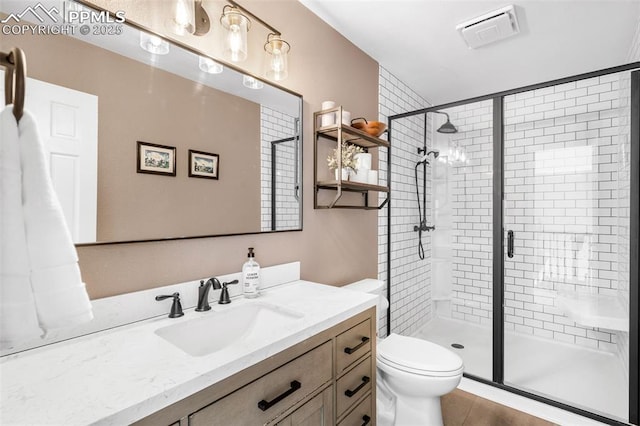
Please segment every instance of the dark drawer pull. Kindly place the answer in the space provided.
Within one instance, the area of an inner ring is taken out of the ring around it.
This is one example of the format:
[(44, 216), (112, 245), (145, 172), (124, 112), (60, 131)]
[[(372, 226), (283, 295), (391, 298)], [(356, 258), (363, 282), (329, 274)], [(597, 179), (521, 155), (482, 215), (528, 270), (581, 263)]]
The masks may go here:
[(350, 398), (356, 394), (359, 391), (368, 383), (369, 383), (370, 379), (368, 376), (364, 376), (363, 375), (361, 384), (360, 384), (353, 390), (349, 390), (349, 389), (345, 391), (345, 395)]
[(367, 337), (362, 337), (361, 342), (356, 346), (352, 348), (350, 348), (348, 347), (344, 349), (344, 352), (348, 354), (352, 354), (353, 353), (365, 345), (370, 339)]
[(363, 421), (362, 426), (365, 426), (369, 424), (371, 419), (371, 417), (367, 415), (364, 415), (362, 418)]
[(258, 407), (263, 411), (267, 410), (285, 398), (293, 393), (297, 390), (301, 388), (301, 384), (299, 381), (295, 380), (290, 383), (290, 389), (289, 389), (280, 395), (275, 398), (271, 401), (262, 400), (258, 402)]

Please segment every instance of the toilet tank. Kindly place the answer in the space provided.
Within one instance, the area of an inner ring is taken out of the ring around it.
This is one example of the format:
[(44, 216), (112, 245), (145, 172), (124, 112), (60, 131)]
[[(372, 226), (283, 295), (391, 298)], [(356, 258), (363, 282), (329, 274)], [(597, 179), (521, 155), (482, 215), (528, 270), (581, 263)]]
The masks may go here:
[(386, 311), (389, 305), (388, 299), (385, 297), (384, 290), (384, 282), (377, 279), (365, 279), (343, 286), (342, 288), (354, 291), (377, 295), (378, 296), (377, 309), (377, 319), (376, 330), (378, 330), (380, 321), (382, 316)]

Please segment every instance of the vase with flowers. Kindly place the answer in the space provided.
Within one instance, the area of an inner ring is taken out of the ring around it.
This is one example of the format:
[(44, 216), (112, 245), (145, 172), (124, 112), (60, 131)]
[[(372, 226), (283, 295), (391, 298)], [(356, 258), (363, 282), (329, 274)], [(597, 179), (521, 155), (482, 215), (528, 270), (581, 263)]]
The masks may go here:
[[(335, 148), (332, 153), (327, 158), (328, 168), (335, 171), (335, 180), (348, 180), (351, 171), (357, 171), (357, 163), (355, 157), (356, 154), (365, 152), (363, 148), (359, 146), (342, 141), (341, 146)], [(341, 164), (339, 164), (338, 158), (341, 157)], [(338, 170), (340, 166), (342, 170)]]

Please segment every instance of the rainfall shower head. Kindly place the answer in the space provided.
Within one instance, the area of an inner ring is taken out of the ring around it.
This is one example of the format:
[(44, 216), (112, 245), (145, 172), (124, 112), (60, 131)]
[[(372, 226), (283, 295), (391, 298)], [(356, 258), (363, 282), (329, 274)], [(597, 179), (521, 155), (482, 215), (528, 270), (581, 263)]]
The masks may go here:
[(440, 114), (444, 114), (447, 118), (445, 123), (437, 129), (437, 132), (445, 134), (450, 134), (457, 133), (457, 128), (450, 122), (448, 114), (443, 112), (437, 111), (433, 111)]

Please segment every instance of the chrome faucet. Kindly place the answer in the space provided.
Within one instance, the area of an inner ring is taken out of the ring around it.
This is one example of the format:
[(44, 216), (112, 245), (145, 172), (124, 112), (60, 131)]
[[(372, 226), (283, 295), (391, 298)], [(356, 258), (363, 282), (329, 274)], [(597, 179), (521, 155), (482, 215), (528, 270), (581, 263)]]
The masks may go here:
[(198, 302), (197, 307), (195, 310), (199, 312), (207, 311), (211, 309), (208, 300), (208, 294), (211, 287), (215, 290), (222, 289), (222, 286), (217, 278), (213, 277), (205, 282), (202, 280), (200, 281), (200, 285), (198, 289)]

